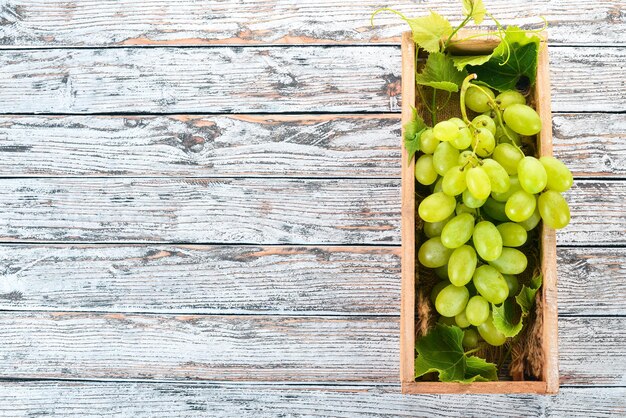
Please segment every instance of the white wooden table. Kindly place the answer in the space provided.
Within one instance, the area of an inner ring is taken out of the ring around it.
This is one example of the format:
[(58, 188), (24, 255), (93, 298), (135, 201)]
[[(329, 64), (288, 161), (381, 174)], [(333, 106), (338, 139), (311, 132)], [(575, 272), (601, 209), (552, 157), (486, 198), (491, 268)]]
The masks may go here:
[[(369, 14), (385, 4), (413, 14), (427, 10), (424, 2), (400, 5), (369, 1), (221, 0), (0, 0), (0, 416), (255, 416), (448, 416), (465, 415), (626, 416), (626, 5), (620, 0), (487, 1), (487, 7), (503, 21), (539, 27), (538, 14), (549, 20), (555, 153), (573, 169), (578, 181), (569, 194), (573, 223), (558, 235), (561, 391), (558, 396), (401, 396), (398, 383), (400, 268), (399, 110), (400, 58), (398, 36), (405, 26), (392, 16), (380, 15), (377, 29), (369, 28)], [(458, 1), (444, 0), (427, 4), (446, 15), (459, 13)]]

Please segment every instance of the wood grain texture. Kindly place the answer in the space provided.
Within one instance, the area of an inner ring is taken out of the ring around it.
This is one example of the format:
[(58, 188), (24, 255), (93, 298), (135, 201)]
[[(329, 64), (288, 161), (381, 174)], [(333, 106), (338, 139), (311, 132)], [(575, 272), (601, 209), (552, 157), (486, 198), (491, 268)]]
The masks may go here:
[(0, 250), (0, 309), (129, 312), (152, 312), (246, 314), (377, 314), (398, 315), (400, 300), (400, 260), (398, 248), (379, 247), (291, 247), (191, 246), (73, 246), (1, 245)]
[(596, 417), (613, 417), (623, 415), (626, 410), (626, 388), (563, 388), (558, 396), (506, 395), (440, 395), (404, 396), (399, 393), (399, 388), (392, 386), (304, 386), (232, 384), (195, 384), (78, 382), (0, 382), (0, 416), (5, 417), (50, 415), (68, 417), (97, 417), (115, 415), (131, 415), (137, 417), (203, 417), (210, 416), (273, 417), (286, 415), (296, 417), (388, 417), (392, 416), (411, 417), (419, 416), (440, 417), (491, 416)]
[[(114, 178), (38, 179), (0, 179), (0, 241), (84, 242), (147, 242), (289, 244), (400, 244), (400, 181), (396, 179), (300, 180), (270, 179), (118, 179)], [(567, 194), (572, 214), (571, 224), (557, 233), (558, 243), (578, 245), (626, 244), (626, 183), (617, 181), (578, 180)]]
[(399, 175), (400, 150), (399, 146), (400, 122), (396, 114), (383, 115), (227, 116), (82, 116), (0, 116), (0, 176), (129, 176), (169, 176), (204, 177), (250, 176), (349, 177), (390, 177)]
[[(399, 370), (399, 317), (319, 317), (152, 315), (77, 313), (11, 312), (0, 314), (0, 324), (3, 334), (0, 344), (4, 367), (0, 374), (4, 378), (143, 379), (242, 381), (345, 382), (397, 382)], [(559, 318), (561, 383), (568, 384), (598, 386), (624, 386), (626, 373), (626, 318)]]
[(84, 241), (90, 242), (123, 241), (129, 242), (162, 241), (191, 243), (340, 244), (397, 243), (399, 239), (399, 213), (400, 199), (397, 180), (292, 180), (270, 179), (13, 179), (0, 192), (0, 240)]
[[(255, 48), (145, 48), (26, 50), (6, 50), (0, 57), (0, 113), (65, 113), (132, 112), (180, 113), (193, 112), (224, 113), (259, 112), (395, 112), (399, 110), (400, 90), (400, 49), (393, 46), (353, 46), (338, 48), (313, 47)], [(551, 49), (552, 94), (553, 110), (562, 112), (591, 111), (624, 111), (626, 107), (623, 80), (626, 58), (626, 48), (563, 47)]]
[[(185, 0), (174, 3), (161, 0), (121, 1), (84, 0), (70, 3), (62, 0), (12, 0), (4, 5), (0, 13), (0, 37), (4, 46), (30, 46), (45, 47), (56, 46), (167, 45), (289, 43), (304, 43), (397, 42), (400, 34), (407, 27), (396, 17), (383, 14), (376, 19), (376, 28), (370, 26), (369, 17), (377, 8), (389, 6), (413, 16), (426, 13), (429, 4), (388, 3), (369, 0), (354, 2), (344, 2), (336, 0), (321, 0), (314, 3), (303, 3), (286, 0), (273, 0), (202, 2)], [(585, 1), (579, 0), (571, 1), (563, 0), (530, 2), (515, 0), (508, 2), (489, 2), (487, 9), (503, 22), (511, 22), (538, 27), (541, 22), (538, 16), (543, 16), (548, 20), (551, 42), (562, 44), (593, 44), (624, 43), (623, 4), (616, 0)], [(432, 8), (443, 15), (458, 20), (462, 12), (457, 1), (451, 0), (438, 1)]]

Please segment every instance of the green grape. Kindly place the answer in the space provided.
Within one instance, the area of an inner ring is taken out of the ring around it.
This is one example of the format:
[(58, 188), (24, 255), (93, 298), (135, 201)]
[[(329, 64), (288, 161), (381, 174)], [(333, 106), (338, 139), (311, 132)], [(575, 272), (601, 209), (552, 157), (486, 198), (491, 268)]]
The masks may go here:
[(473, 282), (479, 294), (485, 298), (489, 303), (498, 304), (504, 302), (508, 296), (509, 289), (507, 284), (501, 273), (493, 267), (489, 265), (483, 265), (477, 268), (473, 276)]
[(490, 131), (486, 129), (480, 129), (475, 131), (475, 134), (472, 141), (472, 146), (478, 156), (483, 157), (487, 157), (492, 154), (495, 148), (496, 144), (494, 135)]
[(463, 213), (468, 213), (475, 216), (478, 214), (476, 208), (471, 208), (462, 203), (457, 203), (457, 206), (455, 211), (456, 215), (459, 215)]
[(522, 135), (529, 136), (534, 135), (540, 132), (542, 126), (540, 117), (534, 109), (524, 104), (511, 104), (503, 111), (503, 118), (507, 126), (516, 132)]
[(536, 207), (532, 215), (526, 220), (518, 223), (521, 226), (527, 231), (531, 231), (533, 229), (538, 225), (541, 220), (541, 216), (538, 207)]
[(547, 174), (545, 169), (541, 162), (534, 157), (530, 156), (525, 156), (518, 164), (517, 170), (520, 183), (523, 189), (530, 194), (536, 194), (542, 191), (547, 186)]
[(505, 203), (516, 191), (522, 190), (518, 177), (514, 175), (515, 176), (509, 176), (509, 180), (510, 186), (508, 190), (504, 193), (500, 193), (492, 192), (492, 198), (497, 201)]
[(555, 229), (561, 229), (568, 225), (570, 218), (570, 213), (568, 204), (561, 194), (552, 190), (548, 190), (540, 195), (538, 199), (538, 206), (541, 217), (546, 225)]
[(570, 189), (573, 183), (573, 176), (569, 169), (559, 160), (553, 157), (545, 156), (539, 159), (546, 171), (547, 175), (547, 189), (559, 192), (564, 192)]
[(502, 254), (502, 239), (495, 225), (488, 221), (482, 221), (475, 225), (473, 236), (473, 241), (476, 251), (481, 258), (487, 261), (495, 260)]
[(465, 105), (474, 112), (481, 113), (485, 112), (491, 109), (489, 105), (489, 99), (494, 99), (495, 97), (494, 93), (487, 87), (482, 86), (479, 88), (473, 87), (475, 88), (470, 87), (466, 92), (465, 97)]
[(473, 167), (467, 170), (466, 178), (467, 188), (472, 195), (479, 200), (485, 200), (490, 195), (491, 191), (491, 186), (489, 178), (485, 170), (481, 167)]
[(483, 296), (477, 295), (470, 298), (466, 306), (465, 315), (468, 321), (471, 325), (478, 326), (485, 322), (488, 318), (490, 313), (490, 306), (488, 301)]
[(496, 96), (495, 100), (501, 110), (505, 109), (509, 106), (513, 104), (526, 104), (525, 97), (520, 93), (514, 90), (508, 90), (503, 92)]
[(418, 182), (424, 185), (429, 185), (433, 183), (437, 180), (438, 175), (433, 166), (433, 156), (424, 154), (418, 158), (415, 164), (415, 177)]
[(432, 193), (438, 193), (443, 191), (442, 189), (443, 177), (439, 177), (437, 181), (433, 186), (432, 184)]
[(448, 266), (446, 263), (446, 265), (439, 267), (435, 268), (434, 270), (437, 277), (443, 280), (448, 280)]
[(448, 248), (454, 249), (459, 247), (466, 243), (472, 236), (475, 221), (474, 216), (466, 213), (464, 214), (458, 215), (449, 221), (444, 227), (441, 234), (441, 243)]
[(454, 122), (448, 121), (441, 121), (436, 124), (433, 129), (433, 132), (436, 139), (443, 142), (445, 141), (449, 141), (455, 138), (459, 133), (459, 128)]
[(467, 349), (471, 349), (477, 347), (478, 345), (479, 336), (477, 331), (473, 329), (466, 329), (465, 331), (464, 329), (464, 334), (462, 342), (463, 347)]
[(457, 164), (459, 156), (459, 151), (455, 148), (448, 142), (441, 142), (437, 147), (433, 155), (433, 163), (434, 167), (438, 174), (443, 175), (451, 168)]
[(447, 171), (443, 178), (442, 184), (442, 188), (443, 192), (450, 196), (455, 196), (461, 194), (466, 188), (466, 171), (460, 166), (454, 166)]
[(478, 208), (482, 206), (486, 201), (486, 199), (478, 199), (475, 197), (466, 189), (463, 193), (462, 196), (462, 200), (465, 205), (470, 208)]
[(441, 281), (437, 283), (433, 286), (433, 287), (430, 294), (430, 300), (432, 303), (434, 307), (436, 299), (436, 298), (442, 289), (451, 284), (447, 281)]
[(466, 128), (467, 126), (464, 121), (460, 118), (456, 117), (451, 117), (453, 118), (448, 119), (448, 121), (454, 123), (459, 129)]
[(458, 327), (462, 328), (466, 328), (470, 326), (471, 325), (467, 319), (465, 313), (465, 311), (461, 312), (455, 316), (455, 322)]
[(439, 222), (449, 217), (454, 211), (456, 207), (456, 201), (453, 197), (449, 196), (442, 192), (438, 192), (430, 195), (423, 199), (418, 208), (418, 212), (421, 219), (427, 222)]
[(436, 298), (435, 307), (439, 314), (446, 317), (454, 317), (465, 309), (465, 307), (469, 298), (469, 292), (464, 286), (458, 287), (453, 285), (449, 285), (442, 289)]
[(507, 222), (501, 224), (497, 226), (498, 231), (499, 231), (502, 238), (503, 246), (508, 247), (518, 247), (522, 245), (526, 242), (527, 238), (527, 231), (520, 225), (516, 223), (511, 222)]
[(456, 322), (454, 317), (450, 317), (440, 316), (438, 320), (437, 321), (438, 323), (443, 324), (449, 326), (456, 326)]
[(452, 252), (448, 262), (448, 275), (450, 282), (456, 286), (463, 286), (469, 283), (473, 276), (477, 263), (477, 256), (475, 251), (470, 245), (463, 245)]
[(495, 260), (490, 260), (489, 265), (493, 267), (501, 273), (504, 274), (520, 274), (527, 268), (527, 258), (522, 252), (514, 248), (503, 247), (502, 254)]
[(507, 217), (514, 222), (521, 222), (531, 217), (536, 207), (536, 199), (534, 195), (530, 194), (523, 190), (519, 190), (510, 197), (506, 203), (505, 210)]
[(485, 214), (486, 214), (493, 219), (501, 222), (505, 222), (510, 221), (506, 214), (505, 209), (505, 203), (498, 202), (491, 198), (488, 198), (482, 208)]
[(429, 239), (420, 246), (418, 253), (418, 258), (421, 264), (426, 267), (433, 268), (439, 267), (445, 265), (448, 261), (452, 251), (444, 246), (442, 245), (440, 237), (435, 237)]
[(509, 288), (509, 295), (517, 295), (519, 288), (519, 283), (517, 278), (515, 275), (503, 274), (503, 276)]
[(514, 144), (520, 146), (522, 143), (520, 136), (515, 132), (508, 127), (506, 125), (503, 130), (499, 125), (496, 129), (496, 133), (494, 134), (497, 144), (504, 143)]
[(491, 186), (491, 191), (498, 193), (504, 193), (508, 191), (510, 187), (510, 179), (508, 174), (506, 171), (499, 163), (492, 159), (487, 158), (482, 161), (482, 168), (487, 174), (489, 178)]
[(506, 170), (509, 175), (516, 175), (517, 173), (519, 163), (523, 157), (522, 153), (513, 145), (507, 143), (503, 143), (496, 146), (493, 152), (492, 158), (496, 161)]
[(477, 327), (477, 329), (481, 337), (489, 344), (493, 346), (499, 346), (503, 345), (506, 341), (506, 336), (496, 329), (493, 324), (493, 320), (492, 315), (489, 315), (489, 318), (483, 323)]
[(431, 128), (427, 128), (422, 134), (420, 138), (420, 151), (426, 154), (432, 154), (435, 152), (436, 148), (440, 141), (436, 139)]
[(458, 160), (458, 165), (461, 166), (465, 166), (468, 162), (469, 161), (474, 160), (474, 156), (473, 152), (469, 150), (465, 150), (460, 153)]
[(423, 230), (427, 237), (432, 238), (441, 235), (443, 228), (447, 222), (453, 218), (455, 214), (451, 214), (449, 217), (441, 221), (435, 222), (424, 222)]
[(493, 119), (486, 115), (482, 114), (475, 117), (472, 121), (472, 125), (478, 129), (486, 129), (490, 131), (494, 136), (496, 132), (496, 125)]
[(459, 150), (463, 150), (467, 148), (471, 145), (472, 139), (472, 135), (470, 130), (466, 127), (460, 129), (458, 136), (450, 140), (450, 142), (455, 148)]

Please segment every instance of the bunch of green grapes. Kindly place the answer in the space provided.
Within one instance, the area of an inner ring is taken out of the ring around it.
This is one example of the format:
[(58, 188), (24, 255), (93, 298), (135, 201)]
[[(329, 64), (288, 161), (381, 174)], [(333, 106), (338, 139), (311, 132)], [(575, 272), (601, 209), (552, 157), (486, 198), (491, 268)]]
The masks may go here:
[(505, 91), (497, 96), (486, 87), (472, 85), (466, 91), (463, 104), (478, 114), (470, 121), (463, 112), (465, 120), (454, 118), (437, 123), (434, 127), (423, 132), (420, 138), (421, 155), (415, 163), (415, 176), (418, 182), (431, 187), (432, 193), (419, 204), (418, 212), (424, 223), (424, 233), (428, 239), (419, 247), (418, 258), (421, 264), (432, 269), (441, 280), (432, 290), (431, 299), (443, 322), (465, 328), (464, 345), (469, 348), (476, 346), (480, 338), (495, 347), (504, 344), (507, 338), (495, 328), (492, 321), (491, 305), (498, 305), (517, 294), (519, 287), (517, 276), (527, 268), (527, 257), (519, 248), (527, 242), (529, 232), (536, 228), (541, 220), (548, 226), (557, 229), (565, 227), (570, 221), (569, 207), (561, 194), (572, 186), (573, 178), (567, 167), (556, 158), (525, 156), (521, 149), (522, 138), (535, 136), (541, 129), (541, 120), (535, 110), (526, 104), (525, 96), (516, 91)]

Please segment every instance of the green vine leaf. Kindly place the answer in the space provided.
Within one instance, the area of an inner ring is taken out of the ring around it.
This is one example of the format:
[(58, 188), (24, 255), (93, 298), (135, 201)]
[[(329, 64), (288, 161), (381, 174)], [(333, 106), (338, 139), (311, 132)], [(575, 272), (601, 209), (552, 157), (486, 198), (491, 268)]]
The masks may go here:
[(439, 52), (440, 50), (441, 39), (449, 37), (453, 31), (452, 26), (448, 20), (435, 12), (430, 10), (430, 15), (414, 18), (404, 18), (411, 28), (413, 41), (426, 51), (430, 53)]
[(497, 380), (497, 369), (495, 364), (487, 362), (483, 359), (474, 356), (470, 357), (465, 354), (462, 344), (464, 333), (459, 327), (437, 324), (435, 328), (417, 341), (416, 348), (418, 355), (415, 361), (415, 376), (419, 377), (431, 372), (438, 373), (440, 382), (454, 382), (469, 383), (475, 381), (486, 381)]
[(468, 64), (467, 68), (470, 73), (475, 73), (478, 77), (477, 82), (500, 91), (515, 89), (518, 82), (524, 77), (528, 79), (529, 85), (533, 85), (536, 79), (537, 62), (540, 43), (540, 38), (536, 34), (528, 33), (515, 26), (507, 28), (503, 39), (490, 56), (489, 60), (480, 65)]
[(481, 24), (484, 19), (486, 12), (486, 10), (482, 0), (462, 0), (463, 6), (463, 11), (465, 15), (472, 18), (477, 25)]
[(493, 318), (494, 327), (503, 334), (508, 337), (514, 337), (523, 329), (524, 323), (524, 319), (529, 315), (534, 303), (536, 294), (542, 283), (542, 278), (539, 274), (531, 280), (530, 286), (524, 285), (518, 294), (515, 298), (516, 305), (510, 297), (505, 302), (498, 306), (492, 304)]
[(404, 144), (408, 154), (408, 159), (409, 163), (413, 159), (416, 152), (420, 150), (420, 142), (421, 134), (427, 129), (426, 125), (414, 107), (413, 110), (412, 120), (404, 124)]
[(469, 56), (449, 56), (457, 70), (461, 71), (465, 69), (465, 67), (469, 65), (474, 66), (478, 66), (483, 64), (491, 58), (492, 54), (487, 55)]
[(465, 70), (460, 71), (456, 69), (452, 59), (445, 54), (436, 52), (437, 53), (430, 53), (422, 72), (417, 74), (415, 80), (416, 84), (428, 86), (433, 88), (450, 92), (458, 92), (467, 74)]

